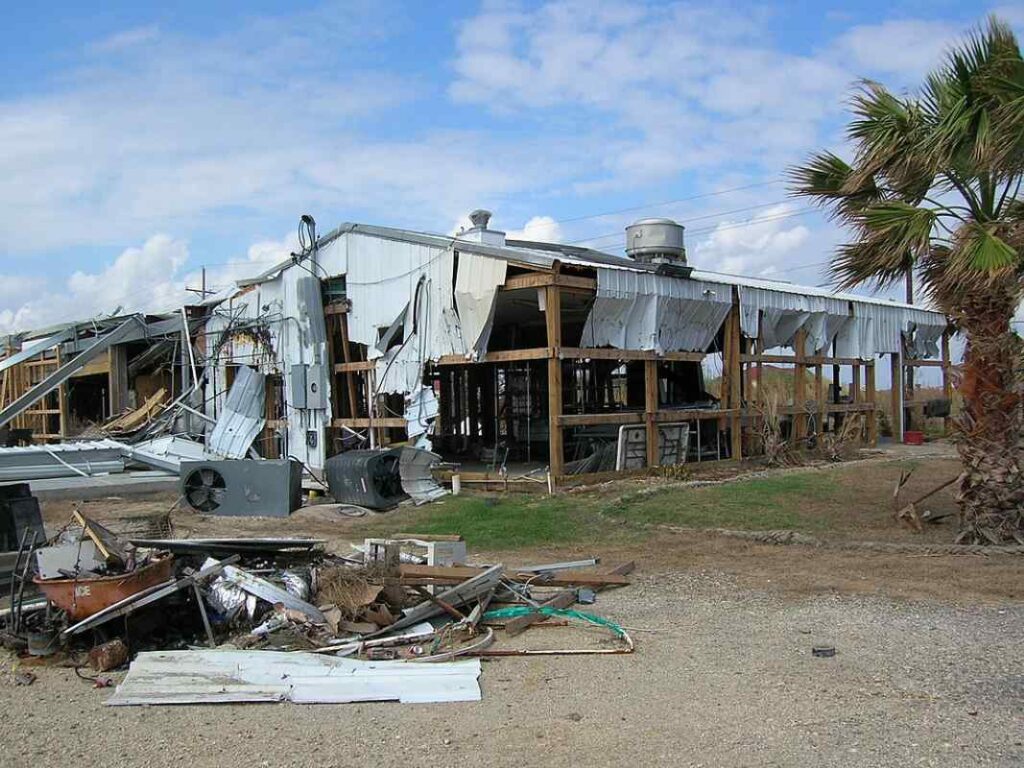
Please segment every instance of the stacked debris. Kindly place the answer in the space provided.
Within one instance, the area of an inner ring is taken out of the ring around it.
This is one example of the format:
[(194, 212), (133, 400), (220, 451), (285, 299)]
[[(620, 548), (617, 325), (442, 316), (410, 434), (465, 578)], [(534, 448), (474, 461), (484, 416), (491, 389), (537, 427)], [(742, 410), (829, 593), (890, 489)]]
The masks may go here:
[[(304, 539), (179, 539), (126, 541), (76, 512), (81, 532), (72, 564), (68, 542), (36, 550), (39, 572), (34, 581), (48, 599), (34, 628), (20, 626), (26, 636), (47, 629), (48, 647), (24, 648), (39, 655), (89, 653), (89, 664), (103, 671), (123, 664), (135, 653), (128, 674), (109, 703), (120, 705), (226, 701), (336, 702), (365, 700), (440, 701), (479, 700), (479, 657), (552, 654), (613, 654), (633, 652), (633, 643), (626, 631), (609, 620), (572, 608), (578, 603), (593, 603), (599, 590), (627, 584), (633, 563), (598, 570), (598, 559), (510, 568), (500, 564), (469, 564), (461, 537), (403, 534), (391, 539), (368, 539), (348, 554), (326, 553), (320, 541)], [(570, 626), (601, 630), (601, 640), (586, 647), (527, 646), (512, 640), (533, 626)], [(495, 647), (499, 635), (510, 642), (509, 647)], [(428, 662), (429, 672), (416, 667)]]

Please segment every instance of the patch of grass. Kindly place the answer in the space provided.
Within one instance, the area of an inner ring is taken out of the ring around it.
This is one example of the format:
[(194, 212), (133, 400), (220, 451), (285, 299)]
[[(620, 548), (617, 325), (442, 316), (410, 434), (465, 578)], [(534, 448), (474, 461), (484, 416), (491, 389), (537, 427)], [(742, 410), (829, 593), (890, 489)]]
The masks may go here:
[(598, 520), (584, 521), (569, 502), (561, 498), (522, 495), (498, 498), (471, 496), (449, 497), (418, 509), (395, 512), (356, 526), (356, 532), (369, 536), (393, 534), (400, 531), (430, 534), (460, 533), (471, 548), (502, 550), (580, 541), (588, 535), (596, 535)]
[(703, 488), (667, 489), (663, 492), (633, 496), (623, 500), (607, 511), (627, 521), (701, 528), (730, 528), (754, 530), (809, 529), (821, 530), (829, 526), (828, 518), (820, 514), (822, 503), (837, 502), (839, 491), (832, 476), (800, 473), (763, 478)]

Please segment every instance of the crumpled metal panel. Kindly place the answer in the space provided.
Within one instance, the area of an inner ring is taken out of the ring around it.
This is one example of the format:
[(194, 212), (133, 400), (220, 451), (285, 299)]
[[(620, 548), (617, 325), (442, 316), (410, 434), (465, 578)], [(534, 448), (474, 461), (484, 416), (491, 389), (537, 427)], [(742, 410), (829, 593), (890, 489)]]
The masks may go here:
[(119, 473), (124, 471), (124, 444), (108, 439), (92, 441), (71, 442), (58, 444), (8, 447), (0, 448), (0, 481), (22, 481), (73, 476)]
[(492, 328), (496, 297), (499, 286), (504, 285), (507, 269), (507, 262), (470, 253), (460, 253), (456, 277), (455, 298), (464, 339), (468, 350), (476, 359), (485, 353)]
[(597, 294), (584, 328), (581, 343), (586, 346), (662, 351), (705, 351), (716, 335), (731, 307), (731, 291), (728, 287), (694, 280), (682, 280), (646, 273), (597, 268)]
[(132, 662), (128, 673), (106, 704), (113, 706), (166, 704), (246, 702), (340, 703), (386, 701), (416, 703), (479, 701), (481, 696), (478, 680), (481, 668), (479, 659), (465, 661), (418, 664), (399, 661), (368, 662), (319, 654), (271, 651), (214, 650), (141, 652)]
[(24, 346), (20, 351), (0, 360), (0, 372), (4, 371), (41, 353), (55, 346), (76, 336), (77, 328), (72, 325), (57, 334)]
[(411, 497), (416, 505), (427, 503), (447, 495), (448, 491), (437, 483), (432, 476), (432, 468), (443, 461), (440, 456), (429, 451), (403, 446), (400, 458), (399, 471), (403, 490)]
[(405, 411), (404, 415), (407, 422), (407, 435), (410, 439), (427, 432), (432, 422), (439, 414), (439, 403), (432, 387), (423, 387), (405, 398)]
[[(297, 296), (298, 318), (299, 325), (302, 329), (304, 345), (312, 348), (315, 353), (323, 353), (326, 343), (326, 334), (325, 321), (320, 280), (312, 276), (304, 276), (296, 280), (295, 287)], [(322, 357), (318, 354), (316, 362), (320, 362)]]
[(263, 374), (257, 372), (246, 366), (242, 366), (238, 370), (234, 381), (226, 399), (224, 409), (206, 440), (208, 450), (225, 458), (243, 458), (265, 424), (265, 386)]

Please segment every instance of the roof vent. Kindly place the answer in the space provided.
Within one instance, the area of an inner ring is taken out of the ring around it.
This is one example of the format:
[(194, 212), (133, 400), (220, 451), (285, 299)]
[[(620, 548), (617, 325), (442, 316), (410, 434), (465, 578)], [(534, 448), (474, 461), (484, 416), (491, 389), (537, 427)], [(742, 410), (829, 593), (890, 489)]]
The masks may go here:
[(477, 209), (468, 214), (472, 225), (468, 230), (460, 232), (456, 237), (459, 239), (477, 242), (489, 245), (505, 246), (505, 233), (501, 231), (491, 230), (488, 227), (492, 214), (489, 210)]
[(626, 254), (637, 261), (654, 264), (686, 265), (686, 255), (684, 243), (684, 227), (671, 219), (663, 218), (644, 218), (626, 227)]
[(469, 218), (474, 228), (487, 229), (492, 214), (490, 211), (483, 209), (476, 209), (469, 214)]

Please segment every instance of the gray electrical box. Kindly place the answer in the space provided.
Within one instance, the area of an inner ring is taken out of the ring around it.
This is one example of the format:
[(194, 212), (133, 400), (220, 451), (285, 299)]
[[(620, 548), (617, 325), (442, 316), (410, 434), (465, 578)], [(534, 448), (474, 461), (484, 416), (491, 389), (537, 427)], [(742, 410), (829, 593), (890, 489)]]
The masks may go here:
[(290, 370), (290, 388), (291, 406), (296, 409), (302, 410), (307, 409), (307, 366), (303, 364), (294, 364)]
[(300, 410), (314, 410), (326, 408), (324, 366), (319, 364), (309, 365), (297, 364), (292, 366), (290, 370), (291, 388), (291, 404), (293, 408)]
[(306, 377), (306, 408), (311, 409), (322, 409), (326, 408), (325, 392), (326, 387), (324, 375), (324, 366), (317, 364), (308, 366)]

